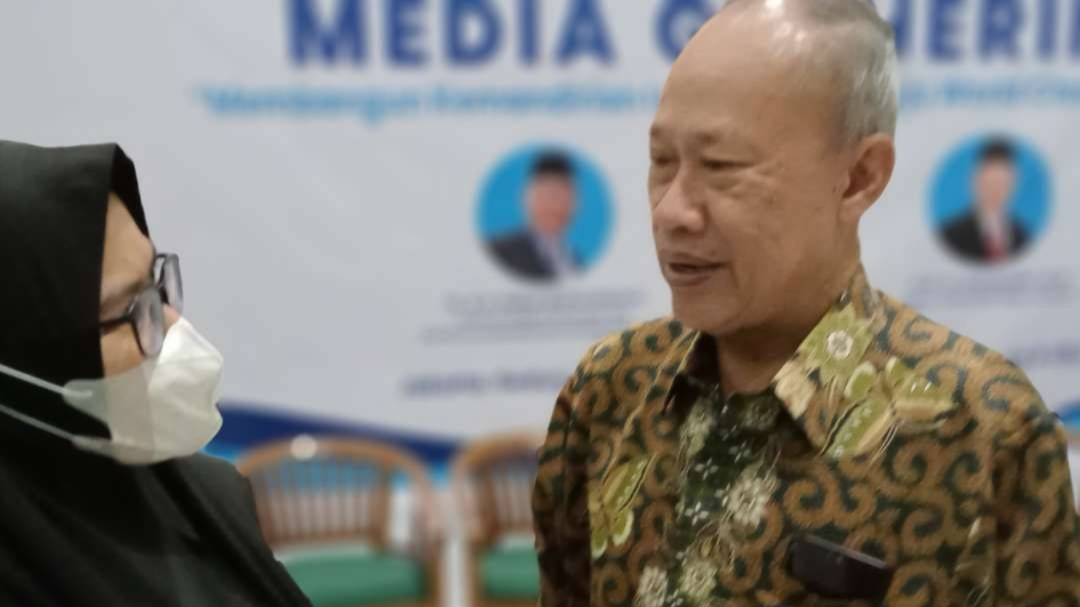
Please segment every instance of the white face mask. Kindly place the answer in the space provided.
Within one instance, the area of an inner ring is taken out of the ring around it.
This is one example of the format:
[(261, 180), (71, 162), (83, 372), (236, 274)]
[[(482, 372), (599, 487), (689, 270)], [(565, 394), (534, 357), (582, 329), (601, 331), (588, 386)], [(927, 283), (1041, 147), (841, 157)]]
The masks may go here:
[(223, 356), (182, 317), (167, 332), (159, 356), (121, 374), (93, 380), (73, 380), (61, 387), (0, 364), (0, 372), (62, 395), (70, 406), (103, 422), (110, 430), (111, 438), (72, 434), (0, 404), (0, 411), (38, 428), (70, 440), (79, 448), (111, 457), (124, 464), (150, 464), (193, 454), (207, 445), (222, 426), (222, 418), (217, 408), (218, 390), (223, 368)]

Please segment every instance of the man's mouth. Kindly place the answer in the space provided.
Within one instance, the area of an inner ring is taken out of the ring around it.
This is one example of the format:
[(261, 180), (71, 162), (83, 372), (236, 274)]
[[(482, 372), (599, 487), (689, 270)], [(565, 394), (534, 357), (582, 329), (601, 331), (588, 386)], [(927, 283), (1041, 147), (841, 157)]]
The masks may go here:
[(679, 254), (667, 257), (664, 262), (666, 272), (669, 282), (676, 286), (690, 286), (701, 282), (709, 278), (712, 274), (726, 266), (727, 264), (693, 256)]
[(668, 266), (672, 273), (679, 274), (694, 275), (708, 273), (722, 268), (724, 264), (718, 263), (707, 264), (697, 263), (680, 263), (670, 262)]

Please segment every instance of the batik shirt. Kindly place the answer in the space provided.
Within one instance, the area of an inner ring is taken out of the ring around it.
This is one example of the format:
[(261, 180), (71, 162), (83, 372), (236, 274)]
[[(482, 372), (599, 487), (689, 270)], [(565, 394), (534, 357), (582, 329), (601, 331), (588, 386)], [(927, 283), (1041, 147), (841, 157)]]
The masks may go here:
[(725, 396), (719, 388), (714, 339), (667, 319), (645, 323), (595, 343), (559, 395), (541, 460), (533, 501), (544, 605), (635, 605), (639, 607), (866, 605), (867, 601), (823, 599), (789, 572), (789, 551), (793, 538), (814, 536), (881, 560), (894, 571), (882, 604), (893, 606), (1080, 606), (1080, 532), (1068, 467), (1064, 429), (1020, 370), (997, 353), (930, 320), (869, 286), (862, 269), (762, 394)]

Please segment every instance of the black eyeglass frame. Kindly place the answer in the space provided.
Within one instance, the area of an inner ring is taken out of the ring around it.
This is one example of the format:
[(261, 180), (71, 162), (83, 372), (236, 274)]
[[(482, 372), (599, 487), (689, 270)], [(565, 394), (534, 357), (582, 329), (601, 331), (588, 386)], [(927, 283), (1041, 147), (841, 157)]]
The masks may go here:
[[(117, 317), (98, 322), (99, 332), (105, 332), (126, 324), (130, 325), (141, 353), (146, 358), (154, 358), (159, 354), (164, 340), (164, 313), (163, 308), (166, 304), (182, 314), (183, 308), (183, 285), (178, 255), (174, 253), (155, 254), (151, 268), (151, 275), (153, 282), (142, 289), (133, 297), (125, 313)], [(136, 312), (138, 307), (148, 293), (150, 293), (151, 319), (157, 326), (151, 327), (156, 330), (155, 351), (149, 351), (140, 330)], [(172, 273), (175, 278), (175, 293), (169, 293), (166, 271)]]

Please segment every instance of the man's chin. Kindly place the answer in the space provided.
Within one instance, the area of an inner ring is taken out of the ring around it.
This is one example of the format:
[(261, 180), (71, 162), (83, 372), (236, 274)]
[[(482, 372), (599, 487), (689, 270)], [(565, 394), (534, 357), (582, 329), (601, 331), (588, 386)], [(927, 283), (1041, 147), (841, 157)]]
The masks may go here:
[(731, 307), (715, 302), (682, 302), (676, 298), (673, 302), (673, 317), (686, 328), (716, 336), (720, 336), (738, 331), (738, 320), (740, 315)]

